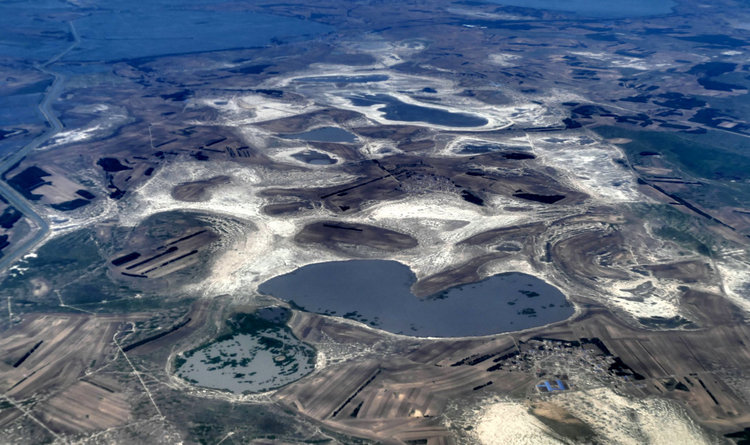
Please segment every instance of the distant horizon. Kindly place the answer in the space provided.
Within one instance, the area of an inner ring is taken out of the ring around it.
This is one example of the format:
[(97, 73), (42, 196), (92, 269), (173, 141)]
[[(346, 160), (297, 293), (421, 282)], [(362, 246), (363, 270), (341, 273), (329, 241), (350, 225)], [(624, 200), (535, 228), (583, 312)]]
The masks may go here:
[(619, 2), (608, 0), (494, 0), (482, 0), (489, 3), (555, 11), (573, 12), (585, 17), (600, 18), (616, 18), (639, 17), (668, 14), (672, 12), (677, 3), (673, 0), (631, 0)]

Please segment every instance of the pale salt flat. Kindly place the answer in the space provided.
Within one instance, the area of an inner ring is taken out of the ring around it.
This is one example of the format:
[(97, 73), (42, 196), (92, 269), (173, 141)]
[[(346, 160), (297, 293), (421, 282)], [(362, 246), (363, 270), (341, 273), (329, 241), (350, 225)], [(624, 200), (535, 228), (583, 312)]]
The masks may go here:
[(602, 203), (632, 202), (648, 200), (645, 196), (637, 190), (637, 179), (633, 173), (614, 161), (626, 158), (619, 147), (598, 140), (592, 135), (581, 133), (577, 134), (569, 132), (560, 133), (552, 132), (550, 133), (529, 135), (528, 139), (539, 162), (553, 167), (562, 171), (569, 184), (575, 188), (590, 195)]
[(563, 407), (590, 426), (598, 435), (605, 438), (604, 442), (618, 445), (665, 444), (710, 444), (716, 442), (694, 423), (678, 403), (656, 398), (635, 399), (621, 395), (608, 388), (600, 388), (587, 391), (564, 392), (556, 396), (553, 401)]
[[(678, 403), (656, 398), (636, 399), (618, 394), (607, 387), (589, 390), (561, 392), (544, 400), (564, 409), (590, 427), (596, 435), (596, 442), (617, 445), (710, 444), (719, 442), (708, 434), (690, 418)], [(460, 425), (470, 425), (474, 428), (457, 442), (461, 444), (502, 445), (550, 444), (574, 444), (572, 440), (554, 432), (531, 413), (528, 401), (494, 398), (490, 398), (463, 410), (454, 421)]]

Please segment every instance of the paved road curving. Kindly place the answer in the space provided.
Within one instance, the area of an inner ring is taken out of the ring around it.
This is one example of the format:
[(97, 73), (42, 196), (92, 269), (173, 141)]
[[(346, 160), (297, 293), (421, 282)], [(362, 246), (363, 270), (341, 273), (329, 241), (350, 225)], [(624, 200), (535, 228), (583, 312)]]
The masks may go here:
[[(65, 79), (65, 75), (48, 70), (48, 66), (56, 62), (77, 46), (80, 42), (80, 38), (72, 22), (68, 22), (75, 41), (65, 49), (41, 65), (36, 65), (35, 68), (44, 73), (54, 77), (53, 83), (47, 90), (44, 98), (38, 106), (40, 111), (51, 127), (0, 164), (0, 173), (6, 171), (26, 156), (30, 151), (35, 149), (63, 129), (63, 125), (51, 109), (52, 102), (58, 98), (61, 93)], [(45, 238), (49, 231), (49, 223), (33, 209), (28, 200), (11, 187), (5, 181), (0, 181), (0, 194), (13, 206), (21, 212), (37, 226), (36, 232), (31, 238), (20, 244), (10, 246), (10, 250), (6, 251), (0, 261), (0, 271), (2, 271), (19, 258), (32, 249)]]

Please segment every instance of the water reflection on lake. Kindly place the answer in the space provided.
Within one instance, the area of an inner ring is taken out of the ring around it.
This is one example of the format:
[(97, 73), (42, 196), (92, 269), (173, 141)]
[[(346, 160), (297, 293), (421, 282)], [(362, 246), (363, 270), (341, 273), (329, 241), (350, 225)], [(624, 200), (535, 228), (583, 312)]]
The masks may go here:
[(219, 338), (212, 342), (191, 351), (186, 352), (177, 365), (177, 374), (182, 378), (194, 384), (204, 387), (230, 391), (238, 394), (268, 391), (280, 387), (297, 380), (313, 371), (315, 354), (312, 348), (295, 337), (284, 324), (288, 315), (288, 310), (277, 308), (269, 308), (252, 315), (243, 314), (230, 321), (236, 332)]

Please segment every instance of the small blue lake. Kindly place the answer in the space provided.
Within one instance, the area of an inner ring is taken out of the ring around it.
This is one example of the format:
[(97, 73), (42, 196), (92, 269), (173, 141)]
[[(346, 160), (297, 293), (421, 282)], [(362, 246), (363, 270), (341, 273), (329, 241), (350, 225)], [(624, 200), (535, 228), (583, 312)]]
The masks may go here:
[(341, 76), (320, 76), (299, 78), (295, 79), (295, 82), (322, 83), (363, 83), (380, 82), (388, 80), (390, 76), (375, 74), (373, 75), (363, 75)]
[(319, 128), (300, 133), (288, 134), (281, 135), (282, 138), (287, 139), (296, 139), (308, 141), (327, 142), (351, 143), (356, 141), (356, 136), (353, 134), (343, 129), (336, 127), (322, 127)]
[(531, 328), (567, 319), (575, 310), (558, 289), (531, 275), (520, 273), (508, 273), (493, 276), (479, 282), (458, 286), (424, 298), (417, 298), (410, 289), (417, 279), (411, 269), (400, 262), (381, 260), (354, 260), (312, 264), (266, 281), (259, 286), (259, 292), (287, 301), (306, 311), (352, 319), (389, 332), (421, 337), (455, 337), (488, 335)]
[(292, 154), (292, 157), (300, 161), (313, 165), (331, 165), (336, 163), (338, 161), (336, 159), (332, 158), (325, 153), (320, 152), (313, 150), (307, 150)]
[(456, 113), (437, 108), (419, 106), (405, 103), (392, 96), (385, 94), (377, 94), (373, 95), (368, 95), (354, 96), (349, 98), (352, 104), (359, 107), (368, 107), (374, 105), (382, 104), (377, 111), (383, 112), (386, 119), (397, 121), (416, 122), (424, 122), (432, 124), (453, 127), (476, 127), (485, 125), (489, 122), (484, 117), (466, 113)]

